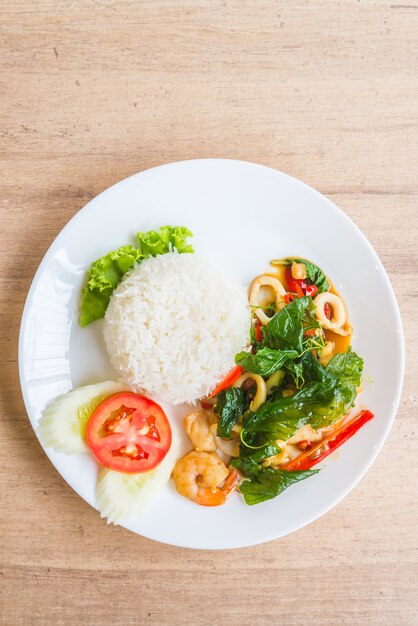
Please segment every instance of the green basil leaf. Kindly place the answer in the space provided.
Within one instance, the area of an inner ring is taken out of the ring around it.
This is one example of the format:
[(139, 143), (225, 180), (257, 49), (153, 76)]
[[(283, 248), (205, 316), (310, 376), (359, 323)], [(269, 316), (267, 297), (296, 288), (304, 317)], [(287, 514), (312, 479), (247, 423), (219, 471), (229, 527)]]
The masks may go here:
[(217, 428), (217, 436), (224, 438), (230, 438), (231, 432), (233, 427), (244, 412), (246, 399), (246, 395), (242, 388), (229, 387), (218, 394), (215, 410), (219, 417)]
[(307, 276), (310, 282), (316, 285), (318, 289), (318, 294), (329, 290), (329, 284), (323, 271), (317, 266), (309, 261), (305, 259), (292, 259), (299, 263), (304, 263), (306, 267)]
[(296, 350), (274, 350), (266, 347), (259, 350), (254, 354), (247, 352), (241, 352), (235, 356), (235, 362), (243, 367), (247, 371), (264, 376), (268, 376), (281, 369), (286, 362), (299, 356)]
[(277, 350), (295, 350), (300, 354), (303, 350), (303, 343), (304, 327), (303, 322), (306, 318), (307, 312), (312, 305), (312, 298), (306, 296), (294, 300), (278, 312), (265, 327), (264, 334), (264, 344), (269, 348)]
[(269, 467), (260, 469), (257, 475), (249, 480), (244, 480), (240, 486), (240, 490), (244, 497), (245, 501), (248, 505), (254, 505), (276, 497), (293, 484), (317, 474), (319, 470), (291, 471), (276, 469)]
[(266, 458), (277, 455), (281, 452), (281, 448), (275, 443), (264, 446), (255, 451), (245, 447), (246, 446), (241, 445), (240, 456), (230, 460), (231, 465), (237, 469), (246, 477), (257, 477), (262, 467), (260, 463)]
[(250, 418), (245, 426), (245, 430), (253, 434), (263, 435), (269, 439), (279, 439), (288, 440), (301, 426), (308, 423), (315, 429), (328, 426), (346, 414), (354, 403), (360, 383), (363, 367), (363, 360), (350, 349), (345, 354), (341, 353), (336, 355), (324, 369), (319, 364), (314, 366), (313, 357), (306, 357), (298, 363), (306, 364), (303, 370), (303, 376), (310, 380), (301, 389), (292, 396), (285, 398), (278, 398), (266, 403), (255, 413)]
[(353, 405), (355, 401), (363, 370), (363, 359), (360, 357), (349, 348), (348, 352), (336, 354), (326, 367), (323, 373), (323, 384), (332, 390), (333, 396), (331, 401), (326, 410), (322, 416), (317, 412), (309, 422), (314, 429), (328, 426), (346, 414)]

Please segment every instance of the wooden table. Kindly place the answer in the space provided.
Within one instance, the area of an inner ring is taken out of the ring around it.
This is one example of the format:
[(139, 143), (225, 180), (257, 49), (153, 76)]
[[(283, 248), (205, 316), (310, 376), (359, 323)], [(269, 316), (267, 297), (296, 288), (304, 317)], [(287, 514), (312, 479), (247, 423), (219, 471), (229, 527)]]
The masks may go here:
[[(1, 424), (0, 600), (3, 625), (54, 624), (253, 625), (276, 624), (326, 626), (363, 624), (414, 625), (418, 623), (417, 500), (417, 326), (417, 301), (418, 103), (418, 4), (417, 0), (343, 1), (98, 0), (85, 2), (73, 0), (3, 0), (1, 14), (4, 47), (0, 59), (2, 96), (1, 101), (1, 338), (2, 374)], [(358, 487), (328, 515), (287, 538), (253, 548), (215, 553), (177, 549), (145, 540), (117, 527), (109, 527), (64, 482), (50, 464), (36, 440), (26, 416), (20, 392), (17, 367), (17, 338), (22, 309), (31, 279), (50, 242), (70, 218), (91, 198), (113, 183), (133, 173), (164, 162), (208, 156), (238, 158), (267, 164), (306, 181), (336, 202), (362, 229), (384, 262), (400, 302), (406, 338), (407, 366), (403, 396), (397, 418), (381, 456)]]

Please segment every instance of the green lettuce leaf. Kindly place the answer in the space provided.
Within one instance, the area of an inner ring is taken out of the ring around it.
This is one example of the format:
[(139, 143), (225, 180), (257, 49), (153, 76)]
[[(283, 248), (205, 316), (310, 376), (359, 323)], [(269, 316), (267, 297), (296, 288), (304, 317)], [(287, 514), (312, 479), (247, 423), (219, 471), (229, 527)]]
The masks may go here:
[(194, 251), (192, 245), (187, 241), (192, 235), (191, 231), (184, 227), (162, 226), (159, 231), (139, 232), (137, 234), (139, 248), (144, 256), (154, 256), (167, 253), (174, 248), (180, 253), (191, 253)]
[(141, 260), (142, 256), (139, 250), (129, 244), (109, 253), (94, 262), (89, 269), (87, 273), (88, 280), (84, 288), (80, 305), (80, 314), (79, 321), (81, 326), (86, 326), (97, 319), (104, 317), (111, 295), (125, 273)]
[(188, 239), (192, 236), (192, 232), (185, 227), (179, 227), (164, 227), (166, 228), (173, 228), (170, 234), (172, 246), (180, 253), (193, 253), (194, 251), (192, 245), (188, 243)]
[(79, 324), (83, 327), (98, 319), (103, 318), (113, 292), (125, 274), (144, 259), (148, 257), (166, 253), (174, 249), (181, 253), (193, 253), (193, 248), (187, 241), (193, 235), (187, 228), (178, 226), (162, 226), (158, 232), (154, 231), (137, 233), (138, 247), (127, 245), (123, 246), (116, 250), (110, 252), (99, 259), (93, 262), (87, 273), (87, 282), (83, 290), (80, 306)]
[(264, 376), (269, 376), (283, 367), (286, 362), (299, 356), (296, 350), (274, 350), (265, 346), (254, 354), (244, 351), (237, 354), (235, 358), (235, 362), (243, 367), (247, 371)]

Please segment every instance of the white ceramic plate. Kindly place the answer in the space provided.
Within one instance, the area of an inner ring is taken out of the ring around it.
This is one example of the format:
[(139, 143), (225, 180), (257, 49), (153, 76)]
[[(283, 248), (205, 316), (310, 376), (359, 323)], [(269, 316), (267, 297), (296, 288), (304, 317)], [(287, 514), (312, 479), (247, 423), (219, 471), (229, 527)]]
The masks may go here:
[[(226, 505), (218, 508), (200, 507), (178, 495), (170, 482), (144, 513), (125, 526), (134, 532), (152, 539), (180, 546), (214, 549), (248, 546), (281, 537), (304, 526), (324, 514), (342, 499), (359, 481), (375, 459), (387, 436), (397, 410), (403, 378), (404, 352), (400, 315), (390, 283), (379, 258), (358, 228), (329, 200), (301, 182), (273, 169), (246, 162), (214, 159), (178, 162), (144, 171), (118, 183), (88, 203), (64, 228), (48, 250), (36, 274), (28, 295), (22, 320), (19, 347), (19, 361), (22, 392), (29, 417), (35, 432), (42, 411), (48, 401), (73, 387), (116, 377), (107, 357), (101, 335), (101, 320), (82, 330), (77, 323), (79, 297), (85, 271), (93, 260), (125, 243), (134, 242), (135, 231), (153, 229), (165, 224), (186, 225), (193, 231), (195, 250), (235, 275), (244, 285), (267, 268), (271, 259), (297, 255), (313, 260), (330, 276), (345, 299), (355, 331), (353, 346), (365, 360), (365, 372), (374, 381), (366, 384), (358, 401), (377, 415), (331, 459), (320, 473), (307, 481), (294, 485), (274, 500), (251, 507), (236, 493)], [(94, 507), (97, 467), (88, 453), (68, 456), (46, 449), (46, 453), (56, 468), (72, 488)], [(174, 427), (180, 431), (184, 408), (164, 405)], [(382, 358), (382, 344), (391, 359)]]

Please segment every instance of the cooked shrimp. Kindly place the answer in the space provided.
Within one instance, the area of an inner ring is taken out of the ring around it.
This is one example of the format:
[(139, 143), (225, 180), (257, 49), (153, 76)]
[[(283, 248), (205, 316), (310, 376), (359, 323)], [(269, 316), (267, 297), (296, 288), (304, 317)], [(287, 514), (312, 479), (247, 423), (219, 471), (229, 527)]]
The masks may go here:
[(185, 416), (184, 421), (184, 427), (193, 445), (198, 451), (213, 452), (216, 450), (216, 444), (211, 429), (212, 424), (216, 423), (217, 419), (216, 415), (212, 411), (202, 409), (193, 411)]
[(184, 496), (198, 504), (206, 506), (218, 506), (224, 504), (231, 493), (235, 490), (239, 483), (240, 475), (234, 468), (230, 473), (226, 466), (221, 460), (217, 454), (198, 451), (193, 451), (188, 454), (177, 462), (173, 471), (173, 475), (177, 491)]

